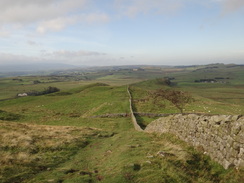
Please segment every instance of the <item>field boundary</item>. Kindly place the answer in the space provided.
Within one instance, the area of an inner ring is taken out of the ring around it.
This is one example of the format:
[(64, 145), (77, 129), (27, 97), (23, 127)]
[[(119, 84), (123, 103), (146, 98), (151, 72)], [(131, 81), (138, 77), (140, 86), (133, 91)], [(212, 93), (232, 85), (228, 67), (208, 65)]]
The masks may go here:
[(89, 117), (91, 118), (107, 118), (122, 117), (126, 117), (130, 116), (130, 113), (107, 113), (109, 114), (97, 115)]
[(138, 123), (134, 114), (133, 108), (132, 105), (132, 98), (131, 93), (129, 89), (129, 85), (127, 88), (127, 91), (129, 95), (130, 110), (130, 111), (132, 122), (134, 126), (135, 130), (139, 131), (143, 131), (143, 130), (140, 126), (139, 124), (138, 126)]

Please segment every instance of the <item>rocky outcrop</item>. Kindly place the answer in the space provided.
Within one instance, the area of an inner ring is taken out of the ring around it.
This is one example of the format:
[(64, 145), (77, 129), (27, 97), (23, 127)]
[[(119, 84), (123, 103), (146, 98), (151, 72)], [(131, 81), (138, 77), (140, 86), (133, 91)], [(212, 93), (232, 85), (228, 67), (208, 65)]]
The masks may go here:
[(145, 131), (150, 133), (154, 132), (159, 133), (163, 133), (168, 132), (177, 135), (178, 137), (194, 146), (203, 148), (206, 154), (207, 154), (214, 160), (221, 164), (226, 169), (232, 166), (240, 167), (244, 167), (244, 116), (233, 115), (217, 115), (209, 116), (205, 115), (189, 114), (178, 114), (160, 118), (154, 121), (146, 127)]

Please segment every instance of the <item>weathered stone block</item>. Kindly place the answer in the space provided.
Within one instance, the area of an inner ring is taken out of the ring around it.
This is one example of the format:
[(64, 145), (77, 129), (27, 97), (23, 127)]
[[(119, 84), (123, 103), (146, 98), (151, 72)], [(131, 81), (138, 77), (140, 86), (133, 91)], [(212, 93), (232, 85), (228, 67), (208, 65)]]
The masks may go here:
[(233, 115), (231, 119), (233, 121), (237, 121), (239, 117), (239, 115)]
[(230, 162), (225, 159), (223, 161), (223, 167), (226, 169), (228, 169), (231, 164)]
[(237, 157), (244, 160), (244, 147), (239, 149), (239, 153)]
[(232, 126), (231, 131), (231, 133), (237, 135), (241, 130), (241, 125), (239, 124), (234, 124), (236, 125)]
[(239, 151), (232, 148), (230, 148), (231, 156), (232, 157), (236, 158), (238, 156), (239, 152)]
[(240, 167), (244, 167), (244, 160), (243, 159), (239, 159), (236, 166)]
[(232, 137), (231, 136), (227, 136), (227, 143), (231, 146), (232, 146), (234, 142)]
[(212, 116), (210, 120), (211, 122), (212, 120), (213, 124), (219, 125), (224, 122), (226, 121), (226, 117), (228, 116), (225, 115), (214, 115), (216, 116)]
[(223, 151), (224, 147), (223, 144), (220, 144), (219, 149), (221, 151)]

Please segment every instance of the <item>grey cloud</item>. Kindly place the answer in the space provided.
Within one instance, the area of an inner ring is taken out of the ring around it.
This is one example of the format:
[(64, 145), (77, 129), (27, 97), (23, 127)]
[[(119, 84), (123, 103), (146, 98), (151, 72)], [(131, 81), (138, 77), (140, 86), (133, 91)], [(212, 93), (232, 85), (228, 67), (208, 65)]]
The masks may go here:
[(176, 12), (180, 10), (188, 3), (195, 3), (200, 5), (203, 6), (209, 5), (213, 3), (217, 3), (221, 6), (222, 12), (222, 14), (226, 14), (244, 9), (244, 0), (208, 0), (204, 1), (186, 0), (114, 0), (114, 2), (115, 6), (120, 13), (121, 14), (131, 17), (141, 14), (150, 14), (154, 13), (161, 14), (170, 14)]
[(0, 64), (7, 64), (5, 63), (12, 64), (17, 64), (30, 63), (37, 62), (41, 61), (41, 59), (37, 57), (33, 57), (22, 55), (13, 54), (9, 53), (1, 53), (0, 51)]
[(31, 46), (35, 46), (39, 44), (33, 41), (29, 41), (31, 40), (27, 41), (27, 44)]
[(4, 38), (9, 37), (10, 33), (10, 32), (4, 30), (0, 30), (0, 37), (6, 37)]
[(55, 51), (51, 53), (46, 53), (46, 56), (50, 57), (59, 58), (78, 58), (86, 56), (102, 56), (107, 54), (98, 52), (90, 51), (83, 51), (85, 50), (73, 51), (61, 50), (59, 51)]
[(74, 51), (61, 50), (59, 51), (49, 52), (45, 50), (41, 50), (39, 56), (29, 56), (17, 54), (6, 53), (0, 52), (0, 65), (8, 63), (9, 64), (18, 64), (39, 63), (43, 62), (56, 63), (61, 63), (80, 64), (85, 63), (88, 65), (100, 65), (104, 64), (104, 62), (102, 63), (99, 62), (106, 61), (110, 58), (107, 54), (93, 51), (82, 51), (84, 50)]
[(128, 16), (134, 16), (138, 14), (155, 13), (160, 13), (158, 14), (165, 13), (171, 13), (176, 11), (182, 8), (184, 4), (184, 1), (182, 0), (138, 0), (115, 0), (115, 7), (116, 7), (124, 14)]
[(41, 33), (45, 33), (49, 31), (59, 31), (70, 25), (77, 23), (83, 22), (90, 23), (105, 23), (109, 21), (109, 16), (103, 13), (93, 13), (89, 14), (83, 14), (75, 16), (64, 17), (60, 17), (55, 19), (51, 19), (46, 21), (43, 21), (39, 23), (36, 29), (37, 32)]
[(221, 6), (221, 11), (222, 15), (224, 15), (238, 11), (239, 11), (244, 8), (244, 1), (242, 0), (209, 0), (208, 3), (210, 2), (211, 3), (215, 3), (219, 4), (220, 8)]
[[(23, 28), (26, 25), (35, 25), (35, 30), (39, 33), (45, 33), (49, 31), (60, 31), (70, 25), (83, 22), (88, 23), (105, 23), (109, 21), (109, 17), (106, 13), (94, 12), (89, 12), (81, 11), (88, 7), (91, 1), (85, 0), (20, 0), (16, 1), (2, 0), (0, 2), (0, 30), (7, 27), (11, 27), (8, 25), (18, 25)], [(0, 34), (0, 36), (4, 36), (3, 30)]]
[(67, 26), (76, 22), (75, 18), (71, 17), (65, 17), (61, 18), (58, 18), (46, 21), (44, 21), (40, 22), (36, 29), (37, 32), (40, 33), (46, 33), (48, 31), (59, 31), (63, 29)]
[(89, 23), (106, 23), (110, 21), (110, 17), (107, 14), (103, 13), (90, 13), (92, 14), (88, 14), (81, 16), (80, 17), (81, 20), (86, 22)]
[(47, 20), (67, 15), (70, 11), (71, 12), (75, 10), (84, 8), (86, 1), (87, 0), (22, 0), (14, 1), (4, 0), (0, 2), (0, 23), (32, 23), (38, 21)]
[(223, 13), (225, 14), (237, 11), (244, 8), (244, 0), (224, 0), (219, 2), (223, 3), (222, 4), (223, 8)]

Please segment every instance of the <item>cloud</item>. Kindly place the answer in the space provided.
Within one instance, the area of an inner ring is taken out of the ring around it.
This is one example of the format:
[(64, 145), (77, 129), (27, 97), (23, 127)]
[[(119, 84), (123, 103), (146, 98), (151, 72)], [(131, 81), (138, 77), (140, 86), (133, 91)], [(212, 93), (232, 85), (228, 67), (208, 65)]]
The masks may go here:
[(84, 23), (82, 22), (89, 23), (107, 23), (110, 19), (108, 15), (104, 13), (91, 13), (89, 14), (83, 14), (75, 16), (65, 17), (60, 17), (58, 18), (40, 22), (36, 29), (37, 32), (42, 34), (47, 32), (50, 31), (54, 31), (54, 32), (64, 30), (67, 26), (78, 23)]
[(6, 53), (0, 52), (0, 64), (20, 64), (27, 63), (40, 62), (41, 60), (40, 58), (31, 56), (28, 56), (16, 54)]
[(88, 23), (106, 23), (110, 21), (110, 18), (107, 14), (103, 13), (93, 13), (85, 15), (81, 17), (80, 16), (81, 20), (83, 20)]
[(58, 18), (46, 21), (39, 22), (41, 23), (37, 26), (36, 30), (37, 32), (42, 34), (47, 32), (48, 31), (59, 31), (63, 29), (67, 26), (76, 22), (75, 18), (71, 17), (65, 18), (67, 17), (62, 17), (64, 18)]
[(76, 51), (60, 50), (59, 51), (49, 52), (43, 52), (42, 55), (42, 59), (47, 60), (58, 63), (80, 64), (91, 65), (101, 64), (100, 62), (107, 60), (109, 56), (107, 54), (99, 52), (91, 51), (80, 50)]
[[(18, 25), (19, 27), (24, 28), (29, 25), (34, 25), (35, 29), (38, 33), (45, 33), (51, 31), (60, 31), (64, 29), (68, 26), (78, 23), (105, 23), (109, 21), (109, 17), (106, 13), (98, 12), (87, 11), (90, 1), (86, 0), (20, 0), (16, 1), (0, 0), (0, 21), (1, 29), (5, 27), (9, 27)], [(1, 36), (5, 35), (2, 32), (0, 35)]]
[(208, 0), (204, 1), (186, 0), (114, 0), (115, 7), (116, 7), (118, 11), (124, 15), (131, 17), (133, 17), (142, 14), (154, 14), (152, 13), (161, 14), (171, 14), (179, 11), (186, 6), (190, 4), (197, 4), (201, 6), (212, 5), (210, 4), (217, 3), (221, 8), (222, 14), (226, 14), (238, 11), (242, 9), (244, 9), (244, 0)]
[(175, 12), (182, 8), (185, 1), (181, 0), (136, 0), (115, 0), (115, 8), (116, 6), (119, 10), (119, 11), (128, 16), (135, 16), (139, 14), (155, 13), (162, 14)]
[(34, 41), (29, 40), (28, 42), (27, 40), (27, 44), (31, 46), (35, 46), (40, 45)]
[(78, 58), (90, 56), (102, 56), (107, 54), (98, 52), (90, 51), (86, 51), (82, 50), (76, 51), (60, 50), (59, 51), (55, 51), (50, 53), (45, 53), (46, 56), (56, 58), (68, 58), (68, 59), (73, 58), (75, 58), (73, 59)]
[(240, 10), (244, 8), (244, 1), (242, 0), (210, 0), (211, 2), (218, 3), (221, 7), (222, 14), (225, 14), (223, 15), (235, 12)]
[(4, 30), (0, 30), (0, 37), (5, 37), (5, 38), (10, 36), (10, 32)]
[[(39, 56), (29, 56), (25, 55), (8, 53), (0, 52), (0, 64), (7, 64), (5, 63), (12, 64), (16, 64), (37, 63), (45, 62), (60, 63), (65, 63), (76, 64), (85, 63), (88, 65), (92, 65), (108, 59), (109, 56), (105, 53), (98, 52), (94, 51), (89, 51), (81, 50), (75, 51), (61, 50), (57, 51), (49, 52), (45, 50), (41, 50)], [(29, 41), (28, 44), (32, 44), (37, 45), (37, 43), (35, 42)]]
[(61, 16), (61, 17), (82, 9), (84, 8), (87, 1), (85, 0), (23, 0), (13, 1), (3, 0), (1, 1), (0, 2), (0, 23), (16, 23), (21, 24), (32, 23), (38, 21), (43, 21), (57, 18)]
[(231, 13), (239, 10), (244, 8), (244, 0), (222, 0), (224, 1), (220, 1), (222, 2), (223, 10), (222, 10), (224, 14)]

